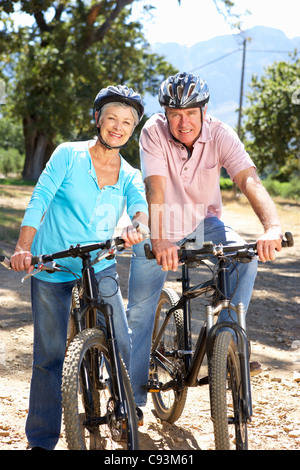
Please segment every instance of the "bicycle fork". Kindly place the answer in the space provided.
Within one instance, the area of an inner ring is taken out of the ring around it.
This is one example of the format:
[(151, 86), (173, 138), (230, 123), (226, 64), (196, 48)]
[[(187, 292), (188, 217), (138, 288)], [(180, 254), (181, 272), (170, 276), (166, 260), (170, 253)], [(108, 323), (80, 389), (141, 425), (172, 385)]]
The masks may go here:
[[(113, 386), (112, 389), (114, 393), (114, 400), (117, 405), (115, 409), (117, 414), (117, 419), (122, 418), (127, 415), (125, 393), (121, 376), (121, 365), (119, 353), (113, 320), (113, 310), (110, 304), (98, 299), (97, 284), (93, 267), (89, 265), (90, 255), (86, 254), (83, 265), (85, 289), (86, 295), (88, 299), (86, 306), (82, 308), (80, 305), (79, 292), (75, 290), (75, 308), (73, 308), (73, 315), (77, 333), (81, 331), (85, 328), (89, 328), (97, 325), (97, 310), (101, 313), (105, 319), (106, 333), (106, 339), (110, 358), (111, 378)], [(84, 385), (86, 402), (92, 404), (93, 403), (92, 388), (90, 384), (90, 377), (95, 376), (95, 371), (91, 371), (91, 365), (84, 361), (81, 368), (81, 375)], [(94, 414), (92, 405), (90, 408)]]
[[(240, 363), (243, 403), (244, 404), (243, 408), (245, 420), (250, 420), (252, 415), (251, 385), (250, 381), (249, 358), (249, 352), (248, 341), (246, 335), (246, 313), (244, 305), (240, 303), (235, 306), (230, 300), (230, 289), (229, 270), (224, 260), (221, 259), (220, 264), (220, 268), (218, 274), (218, 285), (222, 293), (221, 297), (215, 307), (211, 305), (206, 306), (207, 341), (207, 358), (209, 363), (211, 362), (213, 350), (214, 342), (219, 331), (225, 328), (233, 330), (236, 339)], [(214, 316), (218, 314), (224, 308), (235, 311), (237, 315), (237, 322), (222, 322), (214, 324)]]

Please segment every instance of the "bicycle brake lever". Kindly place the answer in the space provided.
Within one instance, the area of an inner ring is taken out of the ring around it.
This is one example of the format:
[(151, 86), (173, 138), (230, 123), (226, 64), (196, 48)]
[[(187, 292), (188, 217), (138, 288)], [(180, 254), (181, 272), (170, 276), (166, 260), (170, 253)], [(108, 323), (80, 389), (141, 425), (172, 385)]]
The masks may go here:
[(39, 263), (37, 268), (31, 272), (26, 275), (21, 279), (21, 283), (24, 283), (28, 278), (37, 274), (42, 271), (45, 271), (51, 274), (55, 272), (56, 271), (60, 271), (60, 268), (57, 267), (55, 262), (53, 261), (45, 263)]
[(32, 276), (36, 275), (40, 270), (37, 269), (27, 274), (21, 279), (21, 283), (23, 283), (29, 278)]

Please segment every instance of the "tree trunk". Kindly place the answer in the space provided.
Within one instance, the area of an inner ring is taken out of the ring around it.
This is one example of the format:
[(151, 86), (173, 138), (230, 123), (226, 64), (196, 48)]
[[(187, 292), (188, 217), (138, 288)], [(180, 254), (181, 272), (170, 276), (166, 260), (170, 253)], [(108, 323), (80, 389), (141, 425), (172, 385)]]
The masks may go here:
[(37, 181), (47, 162), (54, 148), (52, 141), (41, 131), (37, 130), (34, 125), (34, 119), (29, 116), (23, 119), (23, 129), (25, 140), (25, 161), (22, 176), (25, 180)]

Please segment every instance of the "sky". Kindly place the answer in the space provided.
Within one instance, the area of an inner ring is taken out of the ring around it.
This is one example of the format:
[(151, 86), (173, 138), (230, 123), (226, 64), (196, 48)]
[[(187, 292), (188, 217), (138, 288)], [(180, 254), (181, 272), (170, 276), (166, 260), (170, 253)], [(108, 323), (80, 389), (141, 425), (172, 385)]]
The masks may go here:
[[(150, 44), (158, 42), (175, 42), (184, 45), (191, 46), (199, 42), (205, 41), (220, 35), (231, 34), (239, 31), (231, 29), (223, 17), (217, 10), (213, 0), (181, 0), (181, 5), (178, 4), (178, 0), (141, 0), (133, 4), (133, 16), (141, 19), (142, 6), (149, 3), (157, 8), (152, 12), (153, 20), (142, 20), (145, 35)], [(242, 15), (242, 29), (247, 29), (256, 26), (265, 26), (279, 29), (285, 33), (289, 39), (300, 35), (300, 0), (235, 0), (236, 11), (240, 13), (250, 10), (251, 14)]]

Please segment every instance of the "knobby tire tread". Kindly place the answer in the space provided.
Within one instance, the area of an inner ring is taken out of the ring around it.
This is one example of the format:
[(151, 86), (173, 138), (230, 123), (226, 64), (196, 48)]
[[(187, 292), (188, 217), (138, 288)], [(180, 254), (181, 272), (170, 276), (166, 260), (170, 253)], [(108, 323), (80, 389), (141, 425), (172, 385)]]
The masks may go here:
[[(165, 408), (160, 392), (152, 393), (152, 399), (157, 415), (159, 418), (172, 424), (176, 422), (180, 417), (183, 411), (187, 397), (188, 388), (181, 385), (179, 389), (173, 389), (175, 399), (170, 408)], [(167, 288), (163, 288), (156, 313), (155, 324), (156, 326), (159, 321), (161, 307), (163, 302), (169, 304), (169, 308), (177, 303), (179, 299), (178, 294), (173, 289)], [(174, 311), (172, 315), (175, 321), (177, 337), (178, 339), (177, 349), (184, 349), (184, 326), (183, 313), (181, 309), (179, 309)], [(155, 326), (154, 331), (155, 333)]]
[[(229, 355), (232, 361), (232, 366), (234, 378), (234, 384), (237, 390), (241, 391), (241, 383), (239, 361), (236, 344), (233, 337), (232, 333), (228, 331), (221, 331), (218, 335), (215, 341), (211, 366), (209, 370), (210, 380), (211, 413), (214, 426), (215, 442), (216, 450), (228, 450), (232, 448), (230, 441), (232, 437), (229, 432), (228, 417), (228, 405), (227, 401), (228, 395), (227, 386), (228, 388), (228, 376), (229, 374), (227, 364)], [(237, 450), (241, 448), (246, 450), (248, 445), (247, 438), (247, 426), (245, 423), (246, 435), (245, 440), (241, 442), (240, 436), (236, 433), (234, 444)], [(235, 403), (239, 418), (242, 419), (242, 413), (239, 404)]]
[[(69, 450), (86, 450), (84, 441), (81, 434), (80, 425), (77, 409), (77, 399), (79, 383), (79, 369), (83, 350), (94, 345), (107, 357), (108, 351), (104, 332), (95, 328), (91, 328), (83, 331), (77, 334), (69, 346), (65, 359), (63, 368), (62, 387), (62, 401), (65, 430)], [(129, 377), (125, 365), (121, 359), (121, 370), (123, 382), (128, 394), (130, 403), (127, 404), (136, 417), (134, 400)], [(138, 441), (138, 431), (136, 418), (131, 430), (132, 438), (132, 450), (138, 450), (139, 446)]]

